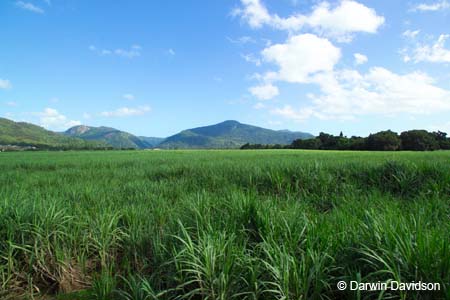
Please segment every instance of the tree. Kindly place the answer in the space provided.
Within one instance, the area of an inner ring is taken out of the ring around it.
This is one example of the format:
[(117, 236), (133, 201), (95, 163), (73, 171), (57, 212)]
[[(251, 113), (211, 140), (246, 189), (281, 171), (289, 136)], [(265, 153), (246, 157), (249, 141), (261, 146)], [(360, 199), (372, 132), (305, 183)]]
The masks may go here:
[(402, 150), (424, 151), (430, 151), (439, 149), (439, 143), (436, 139), (435, 135), (432, 134), (425, 130), (412, 130), (408, 131), (402, 132), (400, 136), (401, 140)]
[(291, 145), (292, 148), (295, 149), (319, 149), (321, 145), (321, 143), (319, 139), (318, 138), (314, 138), (312, 139), (308, 139), (304, 140), (300, 139), (295, 140)]
[(442, 141), (447, 139), (447, 133), (439, 131), (435, 132), (432, 133), (432, 134), (435, 138), (438, 141)]
[(367, 149), (369, 150), (390, 151), (394, 151), (400, 149), (401, 141), (397, 133), (390, 130), (382, 131), (374, 134), (370, 134), (367, 140)]
[(367, 147), (367, 138), (365, 138), (357, 136), (352, 136), (349, 140), (349, 150), (368, 150)]
[(319, 138), (321, 144), (320, 149), (329, 150), (333, 150), (337, 149), (338, 143), (338, 138), (332, 135), (325, 133), (321, 132), (318, 137), (318, 140)]
[(447, 138), (447, 133), (439, 131), (438, 132), (434, 132), (432, 133), (435, 138), (439, 144), (439, 148), (445, 150), (450, 150), (450, 138)]
[(245, 144), (240, 147), (240, 149), (244, 150), (251, 149), (251, 145), (248, 143)]

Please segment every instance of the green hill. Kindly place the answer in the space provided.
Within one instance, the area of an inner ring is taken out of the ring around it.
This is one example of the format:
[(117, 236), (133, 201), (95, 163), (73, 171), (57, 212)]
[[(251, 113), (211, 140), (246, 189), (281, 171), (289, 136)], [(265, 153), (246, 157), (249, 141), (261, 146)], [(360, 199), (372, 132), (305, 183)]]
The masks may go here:
[(115, 148), (131, 148), (140, 149), (151, 148), (157, 145), (160, 141), (158, 143), (158, 138), (154, 138), (138, 137), (129, 133), (118, 130), (113, 128), (105, 127), (95, 127), (80, 125), (71, 128), (64, 132), (65, 135), (68, 136), (80, 138), (84, 140), (91, 141), (98, 141), (103, 142)]
[(4, 118), (0, 118), (0, 145), (34, 146), (34, 147), (44, 149), (53, 148), (76, 149), (86, 148), (105, 147), (106, 145), (102, 143), (87, 142), (81, 139), (69, 137), (47, 130), (39, 126), (23, 122), (16, 122)]
[(191, 149), (238, 148), (246, 143), (257, 144), (289, 144), (294, 140), (312, 138), (312, 134), (300, 132), (277, 131), (244, 124), (234, 121), (227, 121), (214, 125), (185, 130), (166, 139), (151, 137), (140, 137), (110, 127), (94, 127), (82, 125), (73, 127), (62, 133), (56, 133), (32, 124), (21, 122), (16, 122), (0, 117), (0, 145), (32, 146), (42, 149), (73, 149), (106, 147), (143, 149), (156, 147), (168, 149), (186, 148)]
[(139, 140), (140, 139), (148, 145), (153, 148), (156, 147), (158, 147), (160, 143), (162, 143), (165, 139), (166, 138), (153, 137), (149, 137), (139, 136)]
[(293, 132), (285, 130), (279, 131), (272, 130), (245, 124), (240, 123), (236, 121), (225, 121), (214, 125), (185, 130), (164, 140), (159, 146), (161, 148), (171, 149), (182, 148), (237, 148), (247, 143), (256, 144), (289, 144), (296, 139), (305, 139), (314, 137), (311, 134), (302, 132)]

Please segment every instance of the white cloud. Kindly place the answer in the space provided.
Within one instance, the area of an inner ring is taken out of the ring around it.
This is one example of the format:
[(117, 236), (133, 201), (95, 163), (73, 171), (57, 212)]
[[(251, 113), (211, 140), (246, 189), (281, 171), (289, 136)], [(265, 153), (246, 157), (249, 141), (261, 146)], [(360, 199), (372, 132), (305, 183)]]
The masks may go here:
[(12, 85), (10, 81), (5, 79), (1, 79), (0, 77), (0, 89), (8, 89), (12, 88)]
[(256, 86), (249, 88), (249, 92), (254, 96), (261, 100), (269, 100), (279, 95), (279, 88), (271, 84), (266, 84), (264, 85)]
[(368, 60), (367, 56), (364, 55), (359, 53), (355, 53), (354, 56), (355, 64), (358, 65), (364, 64), (368, 62)]
[(86, 119), (90, 119), (92, 117), (91, 114), (85, 112), (84, 114), (83, 112), (83, 118)]
[(122, 97), (127, 100), (131, 100), (130, 101), (135, 99), (135, 96), (133, 94), (127, 93), (128, 94), (123, 94)]
[(32, 3), (22, 1), (18, 1), (14, 4), (20, 8), (26, 10), (36, 13), (41, 14), (43, 14), (45, 11), (41, 8), (32, 4)]
[(365, 75), (353, 70), (346, 70), (318, 75), (314, 81), (320, 86), (322, 94), (318, 95), (310, 95), (313, 104), (295, 110), (288, 106), (273, 112), (293, 120), (304, 120), (312, 116), (322, 119), (336, 119), (347, 120), (366, 115), (393, 115), (404, 113), (420, 115), (441, 112), (450, 110), (450, 91), (441, 88), (434, 85), (434, 80), (424, 73), (416, 72), (400, 75), (380, 67), (373, 67)]
[(241, 0), (242, 4), (244, 7), (233, 10), (232, 15), (236, 16), (240, 16), (244, 20), (253, 28), (259, 28), (266, 24), (272, 25), (274, 16), (271, 16), (265, 6), (261, 4), (259, 0)]
[(447, 0), (444, 0), (440, 1), (428, 4), (426, 3), (421, 3), (417, 5), (412, 9), (415, 11), (435, 11), (442, 10), (450, 8), (450, 2), (447, 1)]
[(261, 60), (253, 55), (254, 54), (241, 54), (241, 57), (247, 62), (255, 64), (256, 66), (260, 66), (261, 64)]
[(172, 56), (176, 55), (176, 52), (171, 48), (167, 50), (167, 53)]
[(236, 9), (231, 13), (235, 16), (239, 16), (253, 28), (261, 28), (264, 24), (280, 30), (298, 31), (306, 27), (312, 28), (318, 33), (334, 37), (341, 41), (350, 41), (352, 37), (351, 34), (357, 32), (376, 33), (378, 29), (384, 22), (384, 17), (377, 15), (376, 11), (356, 1), (350, 0), (342, 0), (337, 6), (332, 7), (330, 3), (325, 1), (318, 4), (309, 15), (295, 14), (285, 18), (280, 17), (276, 14), (271, 14), (260, 0), (241, 0), (242, 7)]
[(95, 45), (91, 45), (87, 48), (91, 51), (101, 56), (106, 56), (113, 55), (126, 58), (130, 58), (129, 59), (141, 56), (141, 52), (142, 48), (140, 45), (133, 45), (128, 49), (124, 49), (120, 48), (116, 49), (98, 49)]
[(420, 32), (420, 30), (410, 31), (412, 30), (407, 30), (403, 32), (402, 35), (407, 38), (411, 39), (415, 39)]
[(271, 112), (272, 114), (280, 116), (286, 119), (292, 120), (294, 121), (303, 122), (314, 114), (314, 111), (310, 108), (303, 108), (298, 110), (294, 110), (290, 105), (285, 105), (284, 107), (280, 108), (273, 109)]
[[(268, 26), (289, 31), (289, 37), (286, 42), (268, 46), (261, 52), (262, 62), (273, 64), (278, 68), (263, 74), (257, 73), (251, 79), (260, 80), (260, 85), (249, 88), (250, 93), (262, 100), (271, 99), (270, 87), (275, 88), (273, 93), (279, 95), (279, 89), (272, 84), (278, 81), (300, 84), (316, 85), (320, 91), (308, 95), (300, 106), (286, 105), (270, 109), (272, 114), (296, 121), (303, 121), (310, 118), (327, 119), (350, 120), (363, 116), (390, 116), (404, 113), (412, 115), (430, 114), (450, 110), (450, 91), (439, 87), (429, 75), (419, 72), (399, 74), (382, 67), (373, 67), (363, 74), (356, 70), (337, 68), (341, 59), (341, 49), (335, 46), (328, 37), (343, 41), (350, 41), (353, 33), (360, 32), (375, 33), (384, 22), (384, 18), (371, 9), (353, 0), (343, 0), (333, 7), (327, 2), (322, 2), (313, 8), (310, 14), (296, 14), (286, 18), (282, 18), (275, 14), (271, 14), (259, 0), (241, 0), (243, 6), (233, 12), (239, 16), (253, 28)], [(419, 52), (414, 52), (417, 60), (417, 54), (427, 54), (428, 60), (447, 60), (447, 49), (443, 46), (447, 36), (442, 36), (436, 44)], [(369, 59), (361, 53), (354, 53), (355, 65), (366, 63)], [(416, 31), (405, 31), (402, 35), (412, 40), (420, 33)], [(296, 34), (295, 32), (304, 28), (311, 29), (314, 33)], [(257, 104), (253, 108), (268, 109), (268, 107)]]
[(235, 39), (231, 38), (232, 37), (227, 37), (227, 39), (230, 43), (237, 44), (242, 44), (253, 43), (257, 42), (251, 37), (247, 36), (242, 36)]
[(267, 48), (262, 51), (262, 55), (266, 61), (275, 63), (279, 67), (279, 71), (274, 74), (269, 72), (270, 78), (275, 79), (282, 80), (294, 83), (304, 83), (309, 81), (310, 76), (320, 72), (328, 72), (332, 70), (341, 57), (341, 51), (325, 38), (320, 38), (312, 34), (300, 34), (302, 35), (293, 36), (284, 44), (277, 44)]
[(56, 130), (64, 130), (71, 127), (82, 124), (80, 121), (71, 120), (63, 114), (59, 113), (56, 109), (50, 108), (45, 108), (43, 112), (37, 112), (32, 115), (38, 116), (40, 125), (47, 129)]
[(114, 54), (115, 54), (122, 57), (128, 58), (132, 58), (137, 57), (141, 55), (141, 50), (142, 48), (138, 45), (134, 45), (130, 47), (132, 48), (126, 50), (122, 49), (118, 49), (114, 50)]
[(373, 9), (369, 8), (362, 4), (355, 1), (348, 0), (344, 0), (336, 7), (334, 9), (330, 9), (330, 4), (326, 2), (323, 2), (316, 7), (310, 16), (305, 19), (305, 24), (306, 24), (313, 28), (317, 28), (322, 31), (328, 32), (332, 35), (342, 38), (349, 39), (347, 35), (356, 32), (376, 33), (378, 29), (384, 22), (384, 17), (378, 15)]
[(412, 61), (417, 62), (447, 63), (450, 62), (450, 49), (445, 48), (445, 44), (446, 40), (450, 37), (450, 35), (441, 35), (438, 39), (434, 44), (430, 45), (417, 45), (415, 49), (413, 49), (411, 54), (407, 49), (403, 51), (405, 61), (414, 60)]
[(125, 107), (119, 108), (113, 111), (105, 111), (100, 114), (101, 116), (106, 117), (123, 117), (136, 116), (143, 115), (148, 112), (152, 109), (148, 106), (141, 106), (135, 108)]

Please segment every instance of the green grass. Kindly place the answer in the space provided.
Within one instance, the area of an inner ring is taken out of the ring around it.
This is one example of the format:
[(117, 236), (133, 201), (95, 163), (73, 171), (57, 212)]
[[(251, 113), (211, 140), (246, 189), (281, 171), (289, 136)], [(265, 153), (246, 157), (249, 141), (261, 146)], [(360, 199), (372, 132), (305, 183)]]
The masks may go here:
[[(0, 153), (0, 299), (11, 299), (233, 299), (450, 299), (450, 152), (417, 153), (407, 152), (333, 152), (277, 150), (273, 151), (149, 151)], [(338, 291), (336, 285), (339, 280), (367, 282), (396, 280), (404, 282), (420, 281), (441, 283), (441, 292), (376, 292)]]

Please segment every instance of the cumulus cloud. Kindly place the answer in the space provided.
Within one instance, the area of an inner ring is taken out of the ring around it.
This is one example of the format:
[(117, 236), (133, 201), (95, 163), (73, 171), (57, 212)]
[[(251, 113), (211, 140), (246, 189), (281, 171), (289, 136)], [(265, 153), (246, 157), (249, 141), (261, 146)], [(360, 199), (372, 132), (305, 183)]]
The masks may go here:
[(321, 95), (310, 95), (311, 104), (296, 110), (291, 107), (286, 107), (273, 111), (273, 113), (295, 120), (304, 120), (312, 116), (322, 119), (336, 119), (347, 120), (366, 115), (393, 115), (401, 113), (418, 114), (428, 114), (450, 110), (450, 91), (441, 88), (436, 86), (433, 79), (426, 74), (418, 72), (414, 72), (401, 75), (380, 67), (373, 67), (365, 75), (353, 70), (343, 70), (319, 75), (314, 79), (321, 89)]
[(437, 41), (431, 45), (423, 44), (418, 44), (414, 49), (410, 50), (407, 49), (403, 51), (403, 57), (406, 62), (411, 60), (415, 62), (447, 63), (450, 63), (450, 49), (445, 47), (446, 40), (450, 37), (450, 35), (440, 35)]
[(355, 64), (358, 65), (364, 64), (368, 62), (368, 60), (367, 56), (364, 55), (359, 53), (355, 53), (354, 56)]
[(22, 1), (18, 1), (14, 4), (16, 4), (16, 6), (22, 9), (27, 10), (31, 12), (41, 14), (45, 13), (45, 11), (41, 8), (31, 3)]
[[(271, 62), (278, 66), (278, 70), (255, 78), (264, 82), (286, 81), (291, 83), (312, 84), (318, 86), (321, 92), (314, 94), (309, 94), (307, 99), (310, 103), (297, 108), (288, 105), (274, 109), (270, 112), (285, 118), (300, 121), (310, 118), (350, 120), (363, 115), (389, 115), (402, 113), (419, 114), (440, 112), (450, 110), (450, 92), (437, 86), (432, 78), (424, 73), (416, 72), (404, 74), (398, 74), (381, 67), (373, 67), (366, 74), (350, 69), (335, 69), (341, 57), (340, 49), (336, 47), (328, 40), (311, 34), (304, 34), (290, 37), (285, 44), (274, 45), (262, 51), (266, 62)], [(437, 46), (431, 47), (432, 51), (423, 51), (435, 60), (443, 60), (447, 52), (442, 51), (445, 38), (441, 37)], [(354, 56), (357, 63), (363, 63), (367, 61), (367, 57), (358, 53)]]
[(443, 1), (440, 1), (432, 3), (421, 3), (416, 5), (413, 9), (415, 11), (437, 11), (446, 9), (450, 8), (450, 2), (446, 0), (441, 0)]
[(243, 7), (241, 8), (237, 8), (233, 10), (232, 15), (237, 16), (241, 16), (242, 19), (248, 22), (249, 26), (253, 28), (259, 28), (265, 25), (274, 25), (273, 20), (275, 16), (270, 15), (266, 7), (262, 4), (261, 4), (259, 0), (241, 0)]
[(106, 117), (123, 117), (136, 116), (143, 115), (148, 112), (152, 109), (148, 106), (140, 106), (138, 107), (133, 108), (127, 107), (122, 107), (112, 111), (105, 111), (100, 114), (101, 116)]
[(269, 100), (279, 95), (279, 88), (269, 83), (267, 84), (266, 84), (249, 88), (249, 92), (254, 96), (261, 100)]
[(276, 44), (267, 48), (262, 51), (262, 55), (266, 61), (276, 64), (279, 68), (278, 72), (265, 75), (273, 79), (282, 80), (293, 83), (305, 83), (309, 81), (311, 75), (321, 72), (327, 72), (332, 70), (341, 57), (341, 51), (325, 38), (321, 38), (312, 34), (303, 34), (290, 37), (286, 43), (282, 44)]
[(56, 130), (64, 130), (71, 127), (82, 124), (80, 121), (72, 120), (60, 113), (56, 109), (50, 108), (45, 108), (43, 112), (37, 112), (31, 113), (39, 118), (39, 124), (43, 127), (47, 129)]
[[(261, 63), (273, 64), (276, 68), (263, 74), (255, 74), (250, 78), (261, 83), (249, 89), (250, 93), (261, 100), (271, 99), (280, 93), (274, 83), (279, 82), (314, 85), (319, 91), (307, 95), (300, 106), (286, 105), (270, 109), (272, 114), (296, 121), (303, 121), (310, 118), (327, 119), (350, 120), (363, 116), (386, 116), (406, 113), (412, 115), (429, 114), (446, 111), (450, 111), (450, 91), (437, 86), (433, 79), (425, 73), (415, 72), (400, 74), (382, 67), (373, 67), (362, 73), (356, 70), (339, 68), (342, 55), (341, 50), (331, 42), (331, 37), (340, 41), (350, 41), (353, 33), (360, 32), (375, 33), (384, 22), (384, 18), (371, 9), (353, 0), (343, 0), (333, 7), (327, 2), (322, 2), (315, 6), (310, 14), (294, 14), (287, 18), (282, 18), (275, 14), (270, 13), (260, 0), (241, 0), (242, 6), (234, 11), (235, 15), (239, 16), (253, 28), (268, 26), (289, 31), (289, 37), (285, 42), (267, 46), (261, 52)], [(418, 61), (447, 61), (448, 50), (444, 46), (447, 36), (443, 34), (435, 44), (417, 49), (414, 53), (414, 59)], [(353, 53), (356, 66), (368, 62), (368, 57), (360, 53)], [(404, 31), (403, 36), (414, 41), (419, 31)], [(295, 33), (305, 28), (314, 33)], [(265, 105), (256, 105), (255, 108), (268, 109)]]
[(12, 85), (10, 81), (5, 79), (1, 79), (0, 77), (0, 89), (8, 89), (12, 88)]
[(142, 48), (140, 45), (133, 45), (129, 47), (131, 48), (125, 49), (120, 48), (114, 49), (100, 49), (93, 45), (91, 45), (87, 48), (91, 51), (101, 56), (106, 56), (113, 55), (129, 59), (141, 56), (141, 52)]
[(242, 6), (232, 11), (233, 16), (240, 16), (242, 20), (248, 23), (251, 28), (259, 28), (265, 25), (281, 30), (298, 31), (306, 27), (311, 28), (321, 34), (334, 37), (341, 41), (350, 41), (353, 33), (359, 32), (376, 33), (379, 27), (383, 24), (385, 20), (383, 16), (379, 16), (376, 11), (356, 1), (350, 0), (342, 0), (338, 5), (333, 7), (329, 2), (324, 1), (315, 6), (309, 15), (299, 14), (294, 14), (286, 18), (281, 17), (276, 14), (271, 14), (266, 7), (262, 4), (260, 0), (241, 0)]

